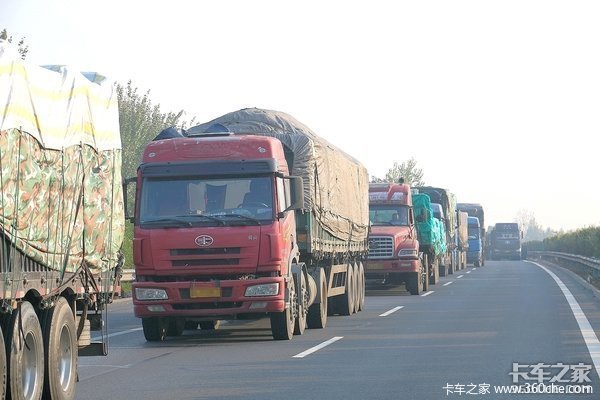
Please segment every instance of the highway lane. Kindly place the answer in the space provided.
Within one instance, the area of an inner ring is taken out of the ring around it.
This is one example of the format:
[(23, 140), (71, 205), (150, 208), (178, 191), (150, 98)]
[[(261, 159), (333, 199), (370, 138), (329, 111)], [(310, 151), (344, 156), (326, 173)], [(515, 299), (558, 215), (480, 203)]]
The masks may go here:
[[(125, 300), (110, 306), (110, 353), (108, 357), (80, 358), (77, 399), (131, 398), (152, 399), (230, 399), (277, 399), (287, 396), (303, 399), (325, 398), (330, 399), (434, 399), (473, 398), (466, 391), (475, 391), (480, 398), (502, 398), (587, 399), (598, 398), (600, 386), (596, 371), (587, 371), (594, 394), (562, 395), (558, 394), (526, 395), (493, 394), (494, 386), (511, 385), (513, 363), (519, 363), (518, 371), (523, 373), (518, 384), (535, 384), (538, 380), (527, 380), (537, 371), (547, 384), (563, 370), (568, 369), (562, 380), (570, 380), (574, 364), (595, 367), (573, 313), (559, 286), (548, 273), (532, 263), (519, 261), (491, 261), (481, 268), (462, 271), (441, 279), (428, 296), (411, 296), (401, 289), (370, 291), (366, 303), (366, 310), (350, 317), (331, 317), (325, 330), (310, 330), (288, 342), (272, 341), (267, 320), (233, 322), (214, 332), (186, 332), (184, 336), (161, 343), (146, 343), (143, 337), (140, 321), (133, 317), (131, 303)], [(549, 267), (573, 294), (595, 332), (600, 332), (600, 301), (598, 294), (569, 273), (559, 268)], [(300, 358), (295, 356), (330, 340), (328, 345)], [(536, 371), (529, 366), (542, 363)]]

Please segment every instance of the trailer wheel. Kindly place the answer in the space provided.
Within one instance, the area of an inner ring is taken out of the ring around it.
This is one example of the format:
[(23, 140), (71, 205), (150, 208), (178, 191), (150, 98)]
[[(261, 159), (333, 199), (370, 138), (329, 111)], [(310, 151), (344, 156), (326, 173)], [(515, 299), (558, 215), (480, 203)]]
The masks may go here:
[(201, 321), (200, 320), (199, 325), (202, 330), (216, 330), (219, 328), (220, 324), (220, 320), (210, 320), (208, 321)]
[(67, 300), (63, 297), (59, 297), (54, 306), (46, 311), (43, 316), (44, 336), (44, 348), (46, 356), (44, 390), (44, 398), (58, 399), (65, 400), (74, 398), (77, 376), (78, 352), (77, 331), (73, 312)]
[(168, 336), (180, 336), (182, 335), (184, 330), (185, 330), (185, 319), (183, 318), (170, 318), (168, 322), (167, 333)]
[(275, 340), (291, 340), (293, 336), (296, 316), (295, 315), (295, 310), (297, 310), (296, 299), (296, 295), (293, 281), (288, 285), (289, 295), (289, 306), (283, 311), (270, 313), (270, 319), (272, 335)]
[(365, 297), (366, 296), (364, 267), (362, 262), (358, 262), (358, 274), (359, 280), (358, 278), (359, 294), (358, 307), (357, 312), (360, 311), (364, 311)]
[(142, 318), (142, 322), (143, 332), (146, 340), (150, 342), (159, 341), (164, 341), (167, 335), (168, 325), (166, 318), (156, 317), (151, 317), (147, 318)]
[(6, 379), (7, 375), (7, 368), (6, 349), (4, 339), (3, 331), (0, 326), (0, 379), (2, 386), (0, 389), (0, 400), (4, 400), (6, 395), (7, 383)]
[(306, 279), (303, 271), (300, 271), (298, 279), (295, 279), (296, 283), (296, 292), (298, 293), (297, 310), (297, 316), (295, 321), (294, 332), (295, 335), (302, 335), (306, 328), (306, 314), (308, 310), (308, 292), (306, 286)]
[(423, 259), (421, 263), (421, 278), (423, 286), (422, 287), (423, 291), (425, 292), (429, 290), (429, 272), (428, 255), (424, 253), (423, 258)]
[(407, 290), (412, 294), (410, 295), (419, 295), (422, 293), (423, 289), (423, 281), (421, 278), (422, 274), (419, 272), (412, 272), (414, 273), (410, 273), (407, 280), (406, 285)]
[(481, 265), (480, 260), (478, 259), (474, 261), (474, 267), (480, 267)]
[(33, 306), (27, 301), (23, 301), (18, 309), (12, 313), (8, 327), (7, 348), (8, 361), (7, 366), (7, 392), (12, 394), (12, 399), (40, 399), (42, 394), (44, 381), (44, 341), (39, 320)]
[(320, 302), (314, 304), (310, 306), (307, 317), (307, 322), (308, 328), (323, 328), (326, 326), (328, 313), (328, 297), (327, 290), (328, 286), (325, 274), (321, 267), (319, 281), (321, 286), (320, 295)]
[(350, 263), (347, 267), (346, 278), (346, 287), (345, 293), (340, 296), (338, 303), (340, 314), (341, 315), (347, 316), (352, 314), (354, 310), (354, 293), (355, 295), (354, 268)]

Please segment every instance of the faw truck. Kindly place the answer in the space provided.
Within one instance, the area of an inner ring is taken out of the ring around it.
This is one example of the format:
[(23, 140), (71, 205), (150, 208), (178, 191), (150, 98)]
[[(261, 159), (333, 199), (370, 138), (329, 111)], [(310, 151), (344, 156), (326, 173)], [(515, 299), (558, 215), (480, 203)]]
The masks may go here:
[(514, 259), (518, 260), (521, 259), (521, 253), (522, 249), (521, 247), (522, 231), (521, 231), (518, 223), (496, 223), (492, 232), (491, 239), (491, 257), (493, 260), (510, 259)]
[(369, 236), (369, 253), (365, 271), (367, 279), (376, 279), (393, 283), (399, 283), (404, 282), (407, 290), (413, 295), (419, 295), (424, 291), (428, 290), (428, 280), (426, 255), (420, 250), (417, 235), (413, 211), (412, 194), (409, 185), (405, 184), (383, 183), (371, 183), (369, 187), (369, 213), (371, 224), (371, 230)]
[(413, 208), (416, 222), (417, 236), (419, 243), (419, 249), (423, 254), (424, 264), (427, 265), (427, 270), (426, 291), (429, 284), (436, 284), (439, 280), (440, 262), (447, 252), (445, 232), (443, 222), (435, 216), (436, 213), (428, 195), (414, 192), (412, 196), (413, 202)]
[(363, 309), (365, 290), (363, 262), (368, 254), (368, 173), (363, 165), (331, 144), (289, 115), (281, 112), (253, 108), (239, 110), (189, 129), (185, 133), (149, 143), (145, 149), (134, 181), (136, 185), (133, 248), (136, 279), (133, 285), (134, 314), (140, 318), (146, 341), (161, 341), (167, 337), (180, 335), (188, 328), (214, 329), (220, 320), (269, 316), (273, 339), (287, 340), (309, 328), (324, 328), (329, 314), (350, 315)]
[(481, 230), (480, 223), (478, 218), (469, 216), (468, 219), (468, 238), (469, 244), (467, 256), (467, 262), (474, 265), (476, 267), (481, 267), (483, 259), (483, 250), (481, 234)]
[(446, 246), (445, 253), (440, 257), (439, 264), (439, 275), (445, 276), (454, 272), (457, 268), (457, 249), (456, 230), (457, 224), (456, 203), (456, 199), (453, 193), (446, 189), (437, 187), (425, 186), (420, 187), (415, 187), (419, 192), (428, 195), (432, 203), (441, 205), (442, 210), (441, 217), (441, 221), (444, 227), (445, 242)]
[[(82, 74), (63, 67), (44, 68), (24, 62), (10, 44), (0, 41), (0, 293), (1, 297), (0, 364), (1, 398), (22, 399), (74, 399), (76, 389), (78, 356), (107, 355), (106, 311), (115, 294), (120, 291), (119, 283), (123, 258), (120, 251), (124, 233), (123, 202), (121, 180), (121, 148), (116, 91), (112, 85), (101, 83), (98, 75), (91, 81)], [(101, 330), (101, 341), (91, 341), (91, 327)]]

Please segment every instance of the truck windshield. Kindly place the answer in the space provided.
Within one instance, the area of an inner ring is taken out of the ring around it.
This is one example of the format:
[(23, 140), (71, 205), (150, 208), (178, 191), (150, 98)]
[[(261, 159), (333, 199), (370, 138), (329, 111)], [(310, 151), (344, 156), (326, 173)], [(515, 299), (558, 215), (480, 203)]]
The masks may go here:
[(147, 227), (223, 226), (228, 225), (256, 225), (270, 222), (274, 219), (273, 196), (273, 187), (271, 177), (242, 177), (213, 179), (209, 178), (186, 178), (182, 179), (148, 178), (143, 179), (140, 203), (140, 225)]
[(369, 213), (372, 226), (383, 226), (387, 225), (402, 226), (409, 226), (408, 210), (408, 206), (389, 205), (370, 205)]
[(480, 232), (480, 228), (476, 226), (469, 226), (468, 229), (468, 239), (475, 240), (479, 239)]

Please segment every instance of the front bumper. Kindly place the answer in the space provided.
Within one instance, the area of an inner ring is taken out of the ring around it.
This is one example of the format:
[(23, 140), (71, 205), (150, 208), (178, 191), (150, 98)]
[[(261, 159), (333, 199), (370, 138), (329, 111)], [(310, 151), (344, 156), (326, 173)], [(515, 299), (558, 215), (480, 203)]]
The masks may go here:
[[(261, 278), (249, 280), (225, 280), (209, 282), (135, 282), (132, 289), (133, 297), (134, 313), (136, 317), (154, 317), (158, 316), (181, 317), (231, 317), (239, 314), (243, 314), (284, 311), (286, 307), (286, 295), (284, 278)], [(278, 294), (271, 296), (257, 296), (249, 297), (245, 295), (248, 287), (257, 285), (277, 283), (279, 287)], [(168, 298), (157, 300), (141, 300), (136, 297), (136, 288), (161, 289), (165, 291)]]
[(367, 260), (365, 264), (365, 272), (366, 276), (373, 275), (400, 273), (419, 272), (420, 268), (419, 259), (410, 259), (406, 260), (400, 259), (394, 259), (392, 260)]

